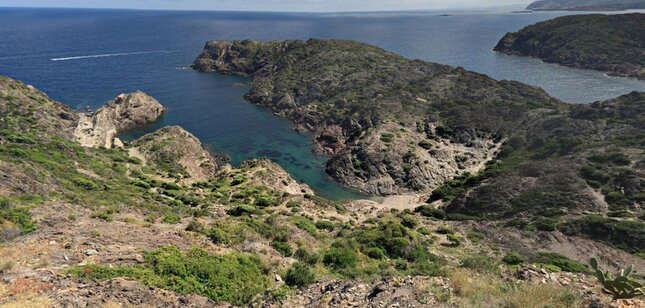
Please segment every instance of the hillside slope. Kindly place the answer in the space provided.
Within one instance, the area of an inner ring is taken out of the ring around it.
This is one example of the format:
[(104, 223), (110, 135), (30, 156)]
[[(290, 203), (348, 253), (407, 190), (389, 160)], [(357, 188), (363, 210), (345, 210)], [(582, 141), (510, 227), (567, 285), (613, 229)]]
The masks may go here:
[(595, 14), (587, 15), (565, 16), (528, 26), (517, 32), (507, 33), (498, 43), (494, 50), (502, 53), (535, 57), (551, 63), (555, 63), (571, 67), (608, 71), (610, 75), (645, 79), (645, 22), (645, 14), (636, 13), (632, 14), (606, 15)]
[[(585, 263), (590, 256), (598, 256), (603, 267), (634, 265), (645, 269), (644, 260), (599, 241), (570, 236), (558, 231), (523, 230), (487, 223), (453, 221), (426, 207), (402, 211), (369, 201), (334, 203), (315, 196), (308, 187), (298, 184), (278, 166), (267, 160), (251, 160), (236, 168), (214, 160), (194, 136), (179, 127), (166, 127), (122, 147), (82, 147), (73, 135), (81, 117), (32, 87), (0, 76), (0, 251), (0, 306), (23, 307), (154, 306), (187, 307), (229, 306), (310, 307), (349, 306), (375, 307), (390, 306), (439, 307), (476, 306), (483, 301), (498, 306), (534, 306), (567, 307), (592, 304), (598, 308), (609, 303), (608, 297), (595, 288)], [(632, 126), (642, 124), (642, 97), (637, 94), (573, 111), (575, 118), (607, 120), (607, 137), (620, 136)], [(627, 158), (601, 155), (592, 162), (607, 160), (624, 167)], [(601, 182), (608, 188), (623, 177)], [(512, 240), (512, 245), (498, 240)]]

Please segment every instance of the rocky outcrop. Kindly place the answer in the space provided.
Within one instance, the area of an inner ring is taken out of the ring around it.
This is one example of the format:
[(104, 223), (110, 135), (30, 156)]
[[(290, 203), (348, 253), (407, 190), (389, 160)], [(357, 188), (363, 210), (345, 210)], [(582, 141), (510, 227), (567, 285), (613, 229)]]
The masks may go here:
[(542, 11), (615, 11), (635, 9), (645, 9), (645, 2), (641, 0), (540, 0), (532, 3), (526, 8), (527, 10)]
[(536, 57), (546, 62), (559, 64), (570, 67), (592, 69), (606, 71), (612, 75), (645, 79), (645, 36), (641, 34), (645, 29), (645, 14), (636, 13), (634, 14), (606, 15), (595, 14), (589, 15), (565, 16), (528, 26), (519, 31), (506, 34), (498, 43), (494, 50), (502, 53)]
[(458, 68), (416, 60), (410, 60), (376, 47), (352, 41), (326, 40), (312, 40), (305, 41), (257, 42), (247, 40), (230, 42), (218, 41), (208, 42), (203, 52), (195, 61), (193, 68), (206, 72), (247, 75), (253, 77), (252, 88), (245, 98), (253, 103), (270, 108), (273, 112), (294, 122), (297, 130), (314, 132), (314, 150), (330, 156), (326, 169), (328, 173), (342, 183), (370, 194), (387, 195), (416, 191), (427, 192), (457, 175), (479, 170), (486, 161), (493, 158), (499, 141), (497, 135), (518, 129), (529, 110), (539, 108), (553, 108), (561, 104), (549, 96), (544, 91), (515, 82), (499, 81)]
[(218, 164), (211, 154), (204, 148), (199, 140), (193, 135), (179, 126), (168, 126), (146, 135), (132, 142), (129, 148), (130, 154), (135, 157), (140, 157), (148, 165), (165, 172), (164, 176), (168, 176), (182, 179), (186, 182), (193, 182), (206, 180), (214, 176), (218, 169)]
[(114, 146), (123, 146), (120, 140), (115, 142), (115, 138), (118, 133), (129, 130), (142, 127), (155, 121), (167, 110), (157, 100), (142, 92), (138, 91), (133, 93), (123, 94), (119, 95), (114, 101), (109, 102), (103, 107), (92, 114), (79, 114), (79, 121), (75, 131), (76, 140), (83, 146), (92, 147), (103, 147), (110, 148)]

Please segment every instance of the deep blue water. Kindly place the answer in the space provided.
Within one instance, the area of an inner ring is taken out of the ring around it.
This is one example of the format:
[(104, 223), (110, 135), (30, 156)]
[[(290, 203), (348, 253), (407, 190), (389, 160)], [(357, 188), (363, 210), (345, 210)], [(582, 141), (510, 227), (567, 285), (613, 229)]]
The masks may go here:
[(243, 78), (198, 73), (186, 68), (201, 51), (205, 41), (242, 39), (267, 40), (321, 38), (353, 39), (376, 45), (405, 56), (463, 67), (501, 79), (513, 79), (541, 87), (566, 102), (581, 103), (610, 98), (636, 90), (645, 91), (645, 82), (630, 79), (609, 77), (600, 72), (565, 68), (529, 58), (500, 55), (490, 51), (507, 31), (515, 31), (526, 25), (565, 14), (550, 12), (528, 14), (513, 14), (509, 12), (452, 12), (453, 16), (442, 16), (437, 12), (401, 13), (319, 14), (244, 13), (94, 10), (10, 9), (0, 8), (0, 73), (34, 85), (56, 99), (78, 109), (87, 105), (98, 107), (122, 92), (144, 90), (170, 109), (160, 122), (138, 134), (166, 125), (180, 125), (193, 133), (214, 151), (228, 154), (234, 164), (253, 157), (271, 157), (297, 179), (306, 183), (325, 196), (335, 199), (352, 198), (355, 194), (330, 180), (324, 173), (325, 158), (311, 154), (308, 136), (295, 133), (290, 123), (244, 101), (241, 96), (249, 89), (233, 87), (232, 83), (245, 82)]

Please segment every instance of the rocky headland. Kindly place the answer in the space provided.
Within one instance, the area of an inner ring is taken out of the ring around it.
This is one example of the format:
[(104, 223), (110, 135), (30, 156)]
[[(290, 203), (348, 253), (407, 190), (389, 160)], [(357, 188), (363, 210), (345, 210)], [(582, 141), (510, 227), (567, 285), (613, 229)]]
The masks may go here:
[(417, 60), (410, 60), (376, 47), (352, 41), (312, 40), (307, 41), (259, 42), (246, 41), (224, 42), (209, 42), (194, 64), (194, 68), (200, 71), (247, 75), (253, 78), (251, 90), (245, 97), (253, 103), (270, 108), (275, 113), (293, 121), (297, 129), (315, 132), (314, 150), (329, 155), (327, 172), (342, 183), (370, 194), (388, 195), (419, 191), (427, 192), (458, 175), (480, 171), (486, 162), (494, 158), (505, 135), (509, 132), (523, 130), (525, 120), (544, 109), (556, 110), (566, 106), (540, 89), (509, 81), (496, 81), (486, 76), (461, 69)]
[(618, 11), (634, 9), (645, 9), (645, 2), (641, 0), (540, 0), (532, 3), (526, 8), (527, 10), (540, 11)]
[(606, 71), (613, 76), (631, 77), (645, 80), (645, 22), (645, 14), (639, 13), (631, 14), (603, 15), (602, 14), (565, 16), (549, 20), (525, 27), (517, 32), (507, 33), (498, 43), (494, 50), (505, 54), (529, 56), (535, 57), (547, 62), (572, 67)]
[(142, 92), (138, 91), (133, 93), (121, 94), (114, 100), (107, 103), (106, 106), (99, 108), (95, 113), (80, 113), (77, 115), (79, 119), (77, 126), (74, 132), (77, 141), (84, 146), (101, 146), (106, 148), (117, 147), (123, 147), (123, 143), (116, 137), (118, 134), (131, 129), (139, 128), (152, 123), (158, 119), (167, 110), (157, 100)]

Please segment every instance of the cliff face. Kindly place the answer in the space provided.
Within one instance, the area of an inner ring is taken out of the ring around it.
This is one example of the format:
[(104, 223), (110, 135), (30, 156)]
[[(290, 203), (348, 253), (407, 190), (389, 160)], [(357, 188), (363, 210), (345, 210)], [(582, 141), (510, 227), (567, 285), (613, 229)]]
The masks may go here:
[(194, 68), (206, 72), (249, 75), (253, 78), (252, 88), (245, 98), (253, 103), (268, 107), (275, 113), (294, 121), (297, 129), (315, 132), (314, 149), (330, 156), (326, 171), (344, 184), (372, 194), (386, 195), (412, 191), (428, 191), (456, 175), (469, 171), (474, 172), (493, 157), (503, 134), (521, 128), (524, 118), (539, 108), (556, 109), (565, 106), (539, 89), (514, 82), (496, 81), (486, 76), (447, 66), (416, 60), (409, 60), (379, 48), (356, 42), (331, 40), (290, 41), (261, 43), (248, 41), (208, 42), (202, 54), (195, 61)]
[(607, 15), (588, 15), (566, 16), (528, 26), (519, 31), (506, 34), (493, 50), (503, 53), (536, 57), (551, 63), (555, 63), (571, 67), (593, 69), (607, 71), (612, 75), (645, 79), (645, 36), (641, 33), (645, 32), (645, 14), (637, 13), (633, 14)]
[(108, 148), (115, 146), (123, 146), (122, 142), (114, 140), (117, 134), (124, 131), (142, 127), (156, 121), (166, 110), (157, 100), (142, 92), (133, 92), (135, 93), (121, 94), (114, 101), (110, 102), (92, 114), (79, 114), (79, 121), (74, 133), (78, 142), (84, 146), (93, 147), (100, 146)]
[(615, 11), (635, 9), (641, 9), (645, 8), (645, 1), (639, 0), (542, 0), (531, 3), (526, 9), (528, 10), (545, 11)]

